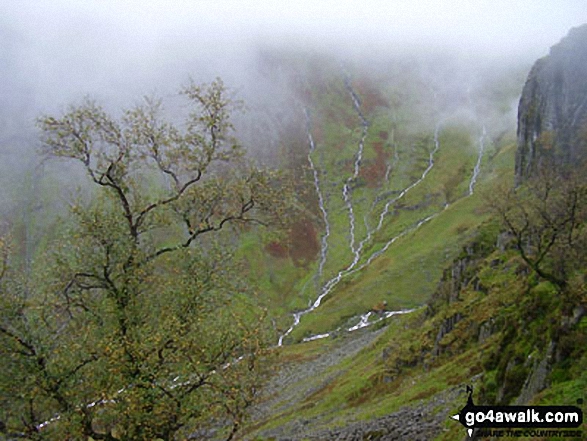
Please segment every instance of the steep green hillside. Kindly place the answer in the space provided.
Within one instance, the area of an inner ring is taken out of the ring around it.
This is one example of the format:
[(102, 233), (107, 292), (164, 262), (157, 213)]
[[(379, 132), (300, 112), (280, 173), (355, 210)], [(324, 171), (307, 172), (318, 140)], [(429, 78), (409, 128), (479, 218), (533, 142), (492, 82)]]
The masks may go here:
[[(299, 439), (330, 439), (341, 433), (349, 435), (349, 424), (358, 429), (362, 439), (374, 439), (392, 432), (394, 425), (414, 430), (406, 415), (406, 409), (414, 408), (425, 420), (434, 420), (423, 439), (454, 440), (463, 437), (463, 427), (447, 417), (459, 411), (465, 402), (464, 384), (473, 384), (477, 404), (537, 404), (574, 405), (582, 402), (587, 385), (585, 370), (587, 366), (587, 321), (585, 314), (584, 270), (566, 292), (534, 276), (500, 229), (499, 223), (484, 222), (445, 272), (427, 306), (407, 315), (387, 319), (385, 328), (376, 330), (369, 328), (329, 339), (287, 346), (280, 355), (282, 370), (277, 379), (287, 387), (277, 397), (289, 397), (287, 404), (274, 397), (262, 404), (265, 413), (258, 419), (245, 439), (281, 439), (282, 434), (296, 433)], [(300, 373), (292, 380), (290, 372), (295, 368), (309, 371), (306, 375)]]
[[(513, 159), (505, 151), (505, 145), (512, 140), (511, 136), (492, 132), (492, 120), (483, 116), (483, 105), (474, 103), (474, 92), (461, 90), (459, 107), (449, 108), (442, 102), (443, 90), (434, 90), (419, 71), (393, 70), (386, 79), (376, 78), (329, 63), (324, 63), (306, 78), (302, 94), (307, 115), (308, 157), (308, 172), (305, 177), (309, 191), (320, 194), (310, 207), (316, 218), (316, 239), (320, 246), (314, 265), (307, 265), (308, 275), (277, 291), (290, 297), (297, 290), (301, 295), (297, 301), (285, 302), (301, 313), (300, 323), (285, 333), (285, 342), (299, 341), (314, 335), (348, 328), (358, 323), (360, 316), (385, 300), (390, 310), (397, 310), (421, 305), (431, 294), (444, 266), (452, 259), (471, 232), (485, 217), (480, 193), (500, 180)], [(282, 332), (289, 326), (284, 319), (279, 318)], [(283, 254), (284, 265), (289, 268), (291, 264)], [(496, 126), (503, 127), (503, 121), (495, 121)], [(283, 274), (292, 272), (282, 267)]]
[[(474, 385), (476, 402), (488, 404), (576, 404), (586, 390), (585, 319), (584, 274), (579, 273), (571, 290), (544, 281), (526, 264), (496, 218), (495, 209), (490, 207), (514, 181), (514, 132), (506, 123), (510, 98), (481, 89), (462, 95), (461, 106), (450, 108), (432, 104), (439, 94), (423, 89), (424, 82), (416, 76), (400, 81), (419, 91), (415, 103), (392, 86), (397, 77), (385, 81), (333, 70), (320, 74), (318, 84), (308, 83), (305, 96), (310, 110), (311, 164), (318, 179), (328, 228), (321, 233), (327, 244), (322, 274), (314, 275), (312, 293), (310, 279), (304, 279), (303, 297), (310, 305), (284, 336), (284, 347), (278, 351), (278, 373), (268, 382), (244, 439), (402, 439), (402, 429), (425, 439), (453, 440), (465, 436), (462, 426), (448, 418), (465, 404), (464, 384)], [(385, 318), (368, 312), (385, 300), (389, 311), (413, 309), (410, 313)], [(496, 99), (476, 105), (474, 97), (484, 95)], [(420, 429), (409, 419), (424, 420)], [(313, 265), (307, 271), (319, 271), (319, 265)], [(349, 333), (351, 327), (365, 327)]]

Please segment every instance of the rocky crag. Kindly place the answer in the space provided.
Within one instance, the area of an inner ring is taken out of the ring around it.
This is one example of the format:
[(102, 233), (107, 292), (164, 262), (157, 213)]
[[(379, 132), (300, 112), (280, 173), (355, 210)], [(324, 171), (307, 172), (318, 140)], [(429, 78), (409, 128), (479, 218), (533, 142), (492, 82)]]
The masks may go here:
[(549, 55), (538, 60), (532, 68), (522, 92), (518, 110), (518, 147), (515, 167), (517, 184), (529, 176), (542, 164), (549, 163), (559, 165), (581, 162), (587, 158), (587, 24), (571, 29), (567, 36), (551, 48)]

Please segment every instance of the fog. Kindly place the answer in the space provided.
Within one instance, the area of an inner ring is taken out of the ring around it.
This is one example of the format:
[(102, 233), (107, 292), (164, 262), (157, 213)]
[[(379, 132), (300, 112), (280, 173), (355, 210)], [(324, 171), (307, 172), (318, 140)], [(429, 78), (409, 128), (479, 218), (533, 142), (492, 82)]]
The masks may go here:
[[(388, 58), (418, 54), (426, 60), (431, 85), (459, 81), (446, 66), (436, 69), (436, 62), (449, 54), (460, 57), (465, 68), (485, 69), (488, 76), (494, 71), (485, 68), (496, 63), (518, 64), (527, 70), (535, 59), (542, 56), (572, 28), (587, 21), (587, 10), (583, 0), (523, 0), (513, 2), (509, 0), (439, 0), (359, 1), (340, 0), (284, 2), (270, 1), (203, 0), (197, 1), (183, 0), (171, 2), (155, 0), (57, 0), (49, 2), (30, 0), (3, 0), (0, 4), (0, 155), (3, 191), (11, 190), (6, 176), (18, 175), (20, 164), (30, 164), (35, 154), (37, 135), (33, 120), (41, 114), (61, 112), (71, 103), (89, 94), (111, 110), (131, 105), (144, 95), (153, 94), (177, 101), (176, 90), (190, 78), (198, 82), (210, 81), (219, 75), (257, 112), (270, 116), (280, 111), (292, 111), (283, 78), (273, 77), (270, 83), (258, 61), (270, 53), (326, 54), (341, 61), (349, 60), (364, 71), (384, 66)], [(443, 74), (433, 78), (438, 70)]]
[(549, 47), (565, 35), (570, 27), (587, 22), (587, 9), (583, 1), (500, 0), (398, 1), (302, 1), (296, 2), (258, 1), (173, 1), (58, 0), (50, 2), (29, 0), (4, 0), (0, 6), (0, 36), (2, 51), (1, 81), (4, 86), (2, 105), (10, 108), (22, 99), (27, 100), (32, 111), (50, 111), (85, 94), (116, 103), (124, 103), (146, 93), (168, 93), (191, 76), (198, 80), (208, 80), (220, 75), (234, 87), (245, 88), (251, 79), (252, 61), (260, 47), (307, 49), (336, 52), (345, 56), (384, 56), (386, 52), (422, 50), (433, 52), (455, 50), (488, 58), (493, 57), (534, 59), (547, 53)]

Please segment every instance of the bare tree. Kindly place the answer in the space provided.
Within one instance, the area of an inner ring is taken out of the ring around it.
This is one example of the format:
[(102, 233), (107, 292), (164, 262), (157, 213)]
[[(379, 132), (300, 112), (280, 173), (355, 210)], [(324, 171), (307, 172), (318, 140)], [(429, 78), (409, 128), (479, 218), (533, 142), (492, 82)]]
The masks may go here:
[(565, 170), (544, 166), (520, 188), (506, 188), (494, 194), (490, 200), (491, 207), (502, 221), (506, 229), (512, 237), (516, 247), (525, 263), (539, 276), (562, 288), (566, 287), (573, 273), (585, 267), (587, 255), (584, 250), (587, 243), (587, 233), (584, 228), (587, 218), (587, 184), (584, 180), (583, 169)]

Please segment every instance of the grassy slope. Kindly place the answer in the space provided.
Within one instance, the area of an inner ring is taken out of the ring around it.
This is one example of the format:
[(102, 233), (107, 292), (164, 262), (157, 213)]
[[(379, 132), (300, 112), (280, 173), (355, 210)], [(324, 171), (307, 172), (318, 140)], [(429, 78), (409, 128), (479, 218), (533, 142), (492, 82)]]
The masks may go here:
[[(371, 254), (381, 249), (391, 238), (412, 228), (421, 220), (430, 215), (441, 212), (447, 200), (452, 204), (443, 214), (397, 241), (380, 257), (360, 272), (345, 277), (327, 297), (319, 309), (303, 317), (300, 326), (290, 335), (293, 342), (309, 335), (331, 331), (348, 324), (348, 319), (366, 311), (382, 300), (386, 300), (391, 308), (413, 307), (423, 303), (430, 295), (446, 263), (450, 261), (469, 234), (485, 217), (479, 210), (483, 203), (476, 195), (467, 199), (468, 185), (477, 154), (474, 135), (469, 128), (447, 122), (441, 128), (439, 135), (440, 147), (434, 158), (435, 164), (424, 180), (392, 206), (381, 228), (365, 246), (359, 266), (366, 262)], [(362, 173), (382, 158), (375, 151), (376, 143), (383, 144), (384, 154), (392, 167), (389, 181), (380, 180), (375, 188), (367, 186), (361, 178), (354, 183), (352, 197), (356, 223), (355, 234), (357, 243), (365, 237), (364, 216), (372, 228), (376, 226), (385, 202), (419, 179), (428, 164), (429, 152), (434, 148), (433, 137), (434, 125), (429, 125), (427, 130), (421, 129), (422, 121), (409, 122), (417, 118), (414, 103), (374, 108), (366, 115), (370, 123), (362, 164)], [(326, 95), (318, 93), (318, 113), (323, 116), (315, 125), (318, 134), (315, 161), (320, 169), (323, 187), (328, 197), (327, 207), (331, 228), (324, 282), (346, 268), (352, 260), (350, 245), (348, 210), (344, 204), (341, 192), (342, 185), (351, 174), (360, 134), (359, 128), (349, 133), (347, 127), (340, 129), (340, 121), (352, 122), (351, 103), (347, 92), (339, 85)], [(398, 97), (388, 90), (388, 101), (398, 103)], [(487, 154), (484, 159), (482, 181), (488, 167)], [(319, 111), (332, 105), (338, 113)], [(383, 131), (388, 135), (384, 143), (379, 136)], [(379, 195), (382, 201), (374, 203)]]
[[(293, 420), (315, 420), (326, 427), (343, 426), (353, 420), (366, 420), (388, 414), (410, 403), (418, 403), (449, 387), (465, 383), (482, 370), (483, 354), (488, 353), (499, 337), (494, 336), (481, 347), (473, 347), (453, 358), (448, 356), (430, 363), (426, 368), (421, 364), (413, 368), (404, 369), (398, 378), (389, 373), (395, 359), (383, 361), (382, 352), (391, 347), (391, 353), (400, 353), (402, 357), (429, 350), (437, 331), (438, 320), (425, 320), (425, 309), (420, 309), (412, 314), (388, 319), (389, 326), (377, 339), (356, 355), (333, 366), (310, 380), (321, 387), (287, 412), (267, 415), (266, 426), (257, 421), (256, 429), (264, 429), (284, 425)], [(511, 178), (514, 146), (510, 145), (494, 157), (492, 165), (478, 189), (479, 195), (461, 199), (417, 231), (402, 238), (384, 255), (364, 271), (348, 279), (321, 308), (309, 315), (301, 327), (296, 332), (301, 334), (305, 326), (316, 332), (333, 329), (342, 317), (347, 317), (367, 308), (377, 299), (382, 297), (380, 292), (373, 295), (357, 295), (393, 286), (390, 298), (397, 299), (395, 305), (403, 307), (416, 306), (427, 300), (440, 279), (443, 267), (457, 255), (461, 245), (471, 238), (473, 232), (487, 217), (482, 208), (483, 200), (480, 194), (491, 189), (493, 184)], [(280, 357), (285, 362), (312, 357), (328, 352), (336, 342), (336, 338), (291, 345), (283, 348)], [(481, 323), (519, 287), (513, 283), (497, 298), (492, 298), (490, 304), (475, 305), (475, 310), (484, 317), (474, 317)], [(446, 440), (459, 436), (462, 426), (448, 422)], [(430, 276), (428, 280), (412, 268), (429, 268)], [(459, 402), (454, 404), (456, 412), (463, 404)], [(415, 291), (414, 286), (423, 286), (422, 291)], [(479, 300), (471, 297), (470, 304), (475, 304)], [(442, 313), (450, 316), (451, 311), (447, 310)]]
[[(290, 341), (298, 341), (305, 336), (331, 331), (356, 323), (357, 316), (382, 300), (387, 300), (391, 309), (419, 306), (430, 298), (444, 269), (488, 218), (483, 195), (505, 182), (513, 182), (513, 164), (515, 148), (511, 135), (500, 136), (495, 144), (487, 140), (479, 177), (474, 195), (468, 197), (468, 184), (476, 158), (476, 136), (473, 129), (446, 122), (440, 130), (440, 148), (435, 157), (435, 164), (425, 180), (397, 203), (385, 220), (383, 227), (366, 247), (361, 263), (393, 237), (411, 227), (428, 215), (438, 213), (435, 218), (399, 239), (382, 255), (361, 271), (345, 277), (325, 299), (317, 310), (303, 317), (300, 326), (293, 331)], [(407, 404), (425, 401), (446, 388), (465, 383), (484, 370), (503, 336), (498, 332), (479, 345), (456, 345), (458, 355), (446, 353), (437, 358), (427, 355), (426, 362), (409, 367), (410, 357), (417, 353), (429, 354), (441, 320), (455, 312), (447, 307), (435, 320), (425, 318), (423, 309), (410, 315), (388, 319), (389, 326), (376, 340), (358, 353), (310, 378), (302, 379), (300, 385), (309, 381), (315, 386), (310, 394), (284, 412), (267, 413), (267, 419), (255, 422), (256, 434), (269, 427), (279, 427), (296, 420), (313, 420), (317, 427), (342, 426), (355, 419), (365, 420), (388, 414)], [(379, 159), (373, 145), (382, 140), (377, 135), (385, 131), (389, 135), (384, 143), (385, 152), (392, 165), (391, 179), (374, 188), (360, 182), (354, 187), (353, 196), (358, 224), (363, 224), (363, 216), (367, 215), (370, 226), (377, 224), (383, 203), (372, 203), (377, 196), (404, 188), (418, 178), (426, 166), (428, 153), (432, 147), (432, 128), (411, 127), (409, 123), (410, 108), (391, 109), (379, 107), (366, 116), (371, 124), (365, 146), (363, 168)], [(315, 117), (314, 126), (318, 146), (313, 158), (319, 167), (331, 225), (328, 260), (325, 273), (331, 277), (350, 262), (352, 256), (348, 244), (348, 215), (339, 190), (349, 174), (360, 132), (339, 129)], [(495, 288), (498, 295), (490, 297), (471, 291), (459, 307), (465, 309), (470, 317), (440, 343), (448, 347), (470, 330), (471, 323), (481, 323), (491, 316), (515, 307), (523, 284), (509, 272), (485, 273), (487, 284)], [(284, 363), (318, 357), (331, 351), (338, 339), (329, 339), (290, 345), (281, 350), (280, 356)], [(585, 375), (577, 375), (572, 379), (555, 386), (537, 398), (541, 402), (555, 402), (562, 397), (577, 396), (585, 383)], [(462, 427), (447, 420), (443, 441), (462, 436)], [(383, 361), (382, 352), (390, 348), (402, 356)], [(340, 86), (332, 92), (349, 105)], [(395, 361), (401, 367), (399, 375), (393, 375)], [(495, 370), (490, 372), (481, 382), (490, 382)], [(358, 228), (356, 232), (359, 241), (365, 231)], [(463, 403), (451, 403), (457, 411)], [(406, 126), (398, 127), (397, 121), (405, 122)], [(329, 95), (329, 105), (336, 101)], [(347, 121), (351, 119), (347, 108)]]
[[(473, 282), (462, 289), (457, 302), (449, 303), (441, 302), (433, 314), (424, 309), (410, 315), (392, 318), (384, 332), (357, 354), (309, 379), (315, 387), (297, 405), (283, 412), (267, 415), (266, 426), (258, 422), (256, 430), (274, 427), (286, 427), (294, 421), (312, 421), (312, 429), (329, 429), (360, 420), (368, 420), (390, 414), (407, 405), (420, 405), (429, 412), (448, 409), (456, 414), (464, 404), (464, 399), (436, 404), (434, 409), (424, 404), (443, 391), (468, 384), (474, 384), (477, 404), (494, 403), (497, 385), (509, 380), (512, 390), (509, 400), (517, 395), (534, 361), (543, 358), (550, 339), (555, 338), (565, 301), (553, 294), (553, 287), (545, 283), (537, 283), (520, 272), (522, 264), (516, 252), (492, 251), (474, 267), (484, 290), (476, 290)], [(587, 386), (585, 344), (587, 337), (587, 317), (564, 335), (573, 341), (574, 351), (568, 358), (557, 361), (550, 376), (551, 386), (533, 398), (531, 404), (573, 404), (582, 399)], [(312, 358), (332, 350), (337, 339), (288, 346), (282, 350), (281, 357), (284, 362)], [(446, 441), (463, 438), (463, 427), (448, 418), (436, 440)], [(441, 322), (457, 313), (464, 317), (439, 341), (440, 355), (432, 351)], [(478, 338), (481, 323), (495, 323), (493, 333), (482, 341)], [(495, 239), (495, 228), (484, 226), (488, 242), (492, 246)], [(511, 359), (528, 360), (508, 368)], [(267, 439), (258, 431), (261, 435), (252, 439)]]
[[(485, 216), (480, 210), (482, 203), (478, 192), (472, 197), (467, 197), (469, 182), (477, 156), (477, 127), (460, 125), (449, 118), (443, 118), (439, 133), (439, 148), (434, 158), (434, 166), (424, 180), (391, 207), (382, 226), (365, 245), (358, 267), (364, 264), (373, 253), (381, 250), (390, 239), (409, 230), (427, 216), (442, 212), (440, 216), (400, 239), (362, 271), (344, 277), (316, 311), (303, 317), (300, 325), (287, 340), (298, 341), (308, 335), (330, 331), (356, 322), (359, 315), (385, 299), (392, 309), (419, 306), (429, 297), (444, 267)], [(352, 175), (362, 129), (361, 123), (343, 79), (343, 74), (337, 66), (325, 63), (307, 79), (307, 101), (316, 148), (312, 155), (318, 174), (330, 225), (327, 258), (322, 279), (317, 278), (318, 259), (297, 262), (289, 256), (274, 256), (267, 253), (266, 246), (270, 241), (260, 232), (251, 233), (243, 243), (240, 254), (248, 261), (250, 278), (259, 288), (261, 302), (266, 306), (279, 331), (287, 330), (292, 320), (288, 312), (303, 309), (321, 293), (321, 287), (352, 262), (353, 256), (350, 246), (349, 212), (342, 195), (342, 187)], [(419, 81), (397, 71), (389, 83), (372, 84), (370, 78), (357, 78), (351, 83), (362, 101), (362, 110), (369, 123), (359, 178), (352, 182), (352, 200), (355, 217), (355, 247), (366, 235), (365, 220), (372, 229), (378, 224), (385, 202), (419, 179), (428, 165), (429, 154), (434, 148), (434, 98)], [(490, 169), (503, 166), (498, 157), (490, 157), (499, 147), (487, 143), (478, 190), (495, 178)], [(317, 241), (324, 232), (316, 199), (312, 201)], [(314, 191), (312, 174), (308, 169), (303, 178), (310, 192)], [(384, 178), (386, 166), (390, 166), (388, 182)], [(301, 145), (295, 148), (305, 150), (308, 146)], [(447, 201), (450, 208), (442, 211)]]
[[(483, 220), (475, 211), (480, 205), (479, 198), (467, 198), (459, 201), (445, 210), (437, 204), (433, 207), (415, 212), (400, 213), (377, 234), (375, 240), (379, 242), (368, 248), (367, 252), (382, 248), (385, 240), (401, 233), (404, 229), (413, 227), (418, 221), (433, 213), (442, 212), (442, 215), (425, 224), (419, 229), (401, 238), (389, 248), (386, 253), (374, 261), (362, 271), (346, 278), (325, 302), (323, 308), (308, 316), (298, 332), (302, 332), (304, 324), (314, 320), (318, 327), (310, 331), (317, 333), (325, 331), (343, 317), (366, 311), (381, 300), (387, 300), (391, 309), (411, 307), (421, 304), (428, 298), (438, 279), (445, 264), (458, 249), (460, 244), (467, 236), (467, 231)], [(406, 197), (405, 204), (418, 200), (419, 193), (427, 191), (423, 186), (415, 189)], [(439, 168), (429, 174), (431, 181), (442, 172)]]
[[(543, 357), (544, 342), (531, 338), (512, 343), (500, 329), (481, 343), (470, 337), (480, 330), (476, 326), (492, 317), (498, 321), (517, 320), (524, 323), (520, 311), (532, 309), (535, 305), (519, 308), (527, 299), (521, 295), (527, 288), (526, 282), (514, 274), (518, 263), (514, 255), (500, 259), (503, 265), (495, 269), (487, 263), (480, 277), (492, 296), (469, 289), (464, 291), (460, 303), (442, 307), (433, 318), (423, 308), (409, 315), (390, 318), (386, 329), (359, 352), (318, 371), (302, 375), (277, 395), (277, 401), (288, 405), (266, 408), (262, 417), (246, 430), (247, 438), (264, 439), (264, 431), (301, 421), (312, 421), (312, 430), (346, 425), (353, 420), (367, 420), (386, 415), (404, 406), (426, 402), (441, 391), (476, 380), (476, 385), (488, 399), (496, 395), (495, 385), (505, 380), (506, 365), (495, 365), (504, 344), (515, 357)], [(497, 134), (491, 141), (487, 139), (479, 177), (474, 195), (468, 197), (468, 184), (477, 155), (476, 130), (447, 119), (441, 127), (434, 167), (423, 181), (393, 206), (382, 227), (365, 247), (359, 266), (391, 238), (409, 229), (426, 216), (437, 213), (436, 217), (419, 228), (406, 234), (363, 270), (344, 277), (317, 310), (305, 316), (289, 338), (290, 344), (279, 350), (279, 364), (295, 369), (301, 363), (327, 356), (341, 344), (338, 337), (291, 345), (306, 336), (341, 329), (356, 323), (358, 316), (385, 299), (392, 309), (418, 306), (428, 300), (436, 288), (443, 271), (488, 218), (483, 196), (505, 182), (513, 182), (513, 162), (515, 147), (511, 135)], [(351, 175), (361, 130), (347, 91), (339, 76), (328, 88), (323, 86), (326, 75), (321, 75), (322, 87), (312, 97), (312, 132), (317, 146), (312, 158), (318, 169), (331, 227), (325, 276), (319, 281), (314, 277), (317, 261), (296, 267), (291, 261), (268, 258), (260, 252), (252, 261), (263, 262), (256, 272), (268, 292), (273, 292), (268, 303), (278, 313), (304, 308), (320, 291), (319, 287), (352, 261), (349, 239), (348, 211), (342, 197), (342, 186)], [(428, 153), (433, 147), (433, 125), (429, 116), (413, 125), (417, 107), (413, 102), (402, 103), (393, 88), (384, 89), (389, 105), (376, 106), (365, 112), (370, 125), (361, 166), (365, 170), (382, 160), (391, 165), (390, 181), (380, 179), (375, 186), (362, 171), (353, 184), (353, 204), (357, 221), (356, 244), (365, 236), (364, 217), (372, 228), (377, 223), (384, 203), (375, 198), (384, 200), (417, 180), (427, 165)], [(572, 369), (555, 371), (554, 386), (534, 398), (536, 403), (573, 403), (585, 389), (587, 379), (584, 373), (587, 359), (584, 355)], [(439, 342), (444, 353), (433, 357), (432, 349), (441, 322), (458, 312), (467, 317)], [(439, 439), (446, 440), (463, 437), (462, 426), (448, 419)], [(545, 324), (541, 321), (531, 324), (527, 334), (542, 335)], [(513, 373), (527, 375), (528, 367), (518, 368)], [(457, 411), (464, 403), (445, 403)], [(282, 317), (279, 327), (287, 327), (289, 322)], [(267, 268), (274, 272), (271, 281), (266, 277)], [(579, 326), (587, 329), (585, 318)], [(356, 334), (374, 332), (369, 328)], [(343, 341), (348, 335), (338, 332)]]

